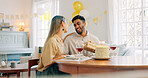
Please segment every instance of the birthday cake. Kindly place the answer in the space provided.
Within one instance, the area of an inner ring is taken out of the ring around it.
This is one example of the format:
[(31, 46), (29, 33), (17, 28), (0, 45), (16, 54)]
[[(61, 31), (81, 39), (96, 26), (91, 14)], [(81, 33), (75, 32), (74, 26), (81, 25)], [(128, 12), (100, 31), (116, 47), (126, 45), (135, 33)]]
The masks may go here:
[(104, 45), (105, 46), (100, 45), (102, 46), (97, 46), (95, 50), (95, 58), (109, 58), (109, 47)]

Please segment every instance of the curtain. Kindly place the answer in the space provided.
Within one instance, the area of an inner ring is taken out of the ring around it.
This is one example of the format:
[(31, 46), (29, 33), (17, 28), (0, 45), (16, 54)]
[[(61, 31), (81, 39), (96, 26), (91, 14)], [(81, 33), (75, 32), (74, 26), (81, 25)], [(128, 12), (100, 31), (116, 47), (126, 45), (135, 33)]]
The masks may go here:
[[(50, 27), (49, 28), (50, 24), (49, 26), (50, 22), (48, 21), (42, 21), (40, 18), (41, 15), (39, 15), (36, 17), (35, 18), (34, 14), (38, 14), (39, 6), (42, 5), (42, 8), (45, 9), (45, 12), (49, 12), (51, 15), (51, 20), (52, 18), (52, 17), (59, 14), (59, 0), (33, 0), (32, 7), (32, 15), (33, 13), (32, 23), (30, 37), (31, 41), (30, 39), (31, 43), (30, 44), (33, 49), (35, 46), (40, 46), (38, 44), (42, 43), (38, 38), (42, 35), (38, 34), (42, 31), (37, 30), (40, 28), (38, 27), (43, 27), (47, 22), (48, 24), (48, 28), (46, 27), (43, 28), (47, 30), (45, 31), (48, 31), (47, 33), (45, 32), (45, 34), (48, 34), (49, 31)], [(43, 29), (42, 33), (44, 31)], [(45, 37), (44, 40), (46, 39)], [(44, 36), (43, 34), (42, 36)], [(46, 23), (43, 23), (44, 22)]]
[(108, 40), (110, 44), (118, 44), (118, 38), (119, 40), (118, 35), (118, 0), (108, 0)]

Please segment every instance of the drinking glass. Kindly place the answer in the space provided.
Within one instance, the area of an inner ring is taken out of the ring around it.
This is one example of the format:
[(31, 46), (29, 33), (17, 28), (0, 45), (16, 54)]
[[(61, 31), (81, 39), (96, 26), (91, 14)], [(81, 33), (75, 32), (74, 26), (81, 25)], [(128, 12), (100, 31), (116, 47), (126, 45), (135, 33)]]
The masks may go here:
[(76, 49), (78, 52), (78, 56), (80, 61), (81, 53), (84, 47), (84, 43), (81, 41), (77, 41), (76, 44)]
[(116, 56), (118, 51), (117, 46), (115, 45), (110, 45), (110, 56)]
[(112, 50), (115, 50), (116, 48), (116, 46), (110, 46), (111, 51)]
[(110, 46), (110, 50), (113, 51), (115, 50), (117, 46), (116, 45), (115, 43), (114, 45), (112, 41), (109, 42)]

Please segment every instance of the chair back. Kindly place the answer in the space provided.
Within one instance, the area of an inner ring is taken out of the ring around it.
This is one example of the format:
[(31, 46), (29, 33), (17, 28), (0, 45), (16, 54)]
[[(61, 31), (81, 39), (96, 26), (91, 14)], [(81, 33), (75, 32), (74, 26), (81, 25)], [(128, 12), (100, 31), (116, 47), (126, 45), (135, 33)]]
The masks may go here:
[(74, 32), (69, 34), (68, 34), (64, 37), (63, 42), (64, 42), (67, 37), (73, 34), (74, 34)]
[(30, 59), (32, 60), (28, 60), (28, 78), (30, 78), (30, 74), (31, 70), (36, 70), (37, 67), (31, 68), (33, 66), (38, 65), (38, 63), (39, 59)]

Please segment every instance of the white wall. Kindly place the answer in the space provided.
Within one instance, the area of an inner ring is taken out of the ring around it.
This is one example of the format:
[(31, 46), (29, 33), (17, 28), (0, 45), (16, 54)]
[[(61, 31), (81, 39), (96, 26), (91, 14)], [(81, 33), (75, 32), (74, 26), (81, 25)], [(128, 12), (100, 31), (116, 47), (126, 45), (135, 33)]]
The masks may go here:
[(15, 18), (17, 14), (18, 15), (27, 15), (25, 14), (30, 15), (31, 14), (32, 4), (32, 0), (0, 0), (0, 13), (4, 13), (4, 15), (10, 15), (8, 16), (15, 15), (13, 20), (10, 16), (9, 19), (5, 19), (4, 22), (10, 23), (10, 25), (12, 25), (16, 27), (16, 31), (18, 31), (19, 24), (20, 22), (24, 22), (25, 24), (25, 31), (27, 32), (31, 31), (30, 30), (31, 23), (30, 18), (18, 19)]
[[(60, 8), (59, 14), (64, 16), (69, 20), (73, 19), (70, 17), (72, 17), (72, 13), (76, 11), (73, 8), (73, 4), (75, 1), (79, 1), (82, 2), (82, 3), (84, 7), (84, 9), (86, 9), (89, 13), (89, 18), (87, 19), (88, 21), (88, 26), (87, 28), (89, 32), (95, 35), (101, 40), (103, 40), (108, 41), (108, 37), (107, 33), (108, 35), (107, 29), (108, 31), (107, 26), (107, 15), (104, 14), (104, 11), (107, 10), (107, 0), (58, 0), (60, 1), (59, 4), (59, 10)], [(96, 25), (93, 20), (93, 18), (98, 17), (96, 16), (101, 16), (102, 22), (99, 22), (99, 20), (97, 25)], [(68, 33), (74, 31), (75, 31), (73, 25), (72, 25), (68, 27), (68, 31), (69, 29)]]

